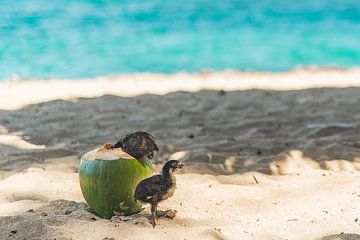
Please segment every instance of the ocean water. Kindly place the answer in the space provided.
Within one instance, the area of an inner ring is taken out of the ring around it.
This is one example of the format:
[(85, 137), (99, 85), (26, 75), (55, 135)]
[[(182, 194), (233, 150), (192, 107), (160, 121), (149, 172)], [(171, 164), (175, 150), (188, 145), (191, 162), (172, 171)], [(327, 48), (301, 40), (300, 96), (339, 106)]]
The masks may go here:
[(300, 1), (268, 0), (257, 1), (251, 0), (194, 0), (190, 1), (136, 0), (123, 1), (119, 0), (60, 0), (56, 1), (42, 0), (2, 0), (0, 4), (0, 80), (4, 80), (17, 76), (28, 79), (71, 78), (86, 78), (119, 73), (150, 72), (171, 73), (181, 71), (195, 72), (206, 70), (224, 70), (229, 69), (251, 71), (285, 71), (299, 66), (340, 67), (353, 67), (360, 66), (360, 0), (304, 0)]

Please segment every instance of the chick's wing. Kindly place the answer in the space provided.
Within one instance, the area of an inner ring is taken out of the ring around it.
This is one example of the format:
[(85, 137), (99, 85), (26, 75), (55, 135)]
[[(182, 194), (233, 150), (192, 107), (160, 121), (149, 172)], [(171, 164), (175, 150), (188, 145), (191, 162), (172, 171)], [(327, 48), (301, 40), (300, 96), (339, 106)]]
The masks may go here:
[(142, 180), (137, 186), (135, 190), (134, 197), (139, 200), (147, 201), (157, 197), (161, 195), (163, 193), (164, 189), (163, 177), (160, 175), (156, 175), (149, 178)]

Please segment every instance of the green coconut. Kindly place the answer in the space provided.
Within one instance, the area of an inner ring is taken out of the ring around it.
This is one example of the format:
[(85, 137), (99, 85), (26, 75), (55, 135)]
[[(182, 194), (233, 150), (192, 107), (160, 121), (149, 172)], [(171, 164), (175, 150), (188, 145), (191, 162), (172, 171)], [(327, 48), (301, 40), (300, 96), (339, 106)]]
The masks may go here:
[(80, 184), (83, 195), (90, 208), (98, 215), (105, 218), (110, 218), (116, 213), (127, 215), (140, 212), (143, 205), (135, 201), (133, 194), (138, 183), (142, 180), (152, 175), (152, 163), (150, 159), (145, 159), (139, 160), (132, 157), (126, 153), (120, 148), (111, 148), (108, 144), (87, 153), (81, 159), (79, 173)]

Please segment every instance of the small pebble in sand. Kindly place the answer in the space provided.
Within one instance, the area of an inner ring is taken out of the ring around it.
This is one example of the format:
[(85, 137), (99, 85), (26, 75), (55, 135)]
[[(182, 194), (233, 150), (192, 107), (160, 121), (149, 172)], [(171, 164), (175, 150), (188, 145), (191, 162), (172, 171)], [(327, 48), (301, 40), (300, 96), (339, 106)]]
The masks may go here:
[(214, 226), (214, 230), (220, 233), (221, 233), (222, 229), (220, 228), (215, 228)]
[(190, 134), (186, 136), (188, 137), (186, 138), (194, 139), (195, 137), (195, 135), (194, 134)]
[(216, 202), (216, 205), (221, 205), (224, 201), (223, 200), (219, 202)]
[(68, 215), (72, 213), (72, 211), (68, 209), (63, 213), (66, 215)]
[(226, 91), (222, 90), (221, 89), (218, 93), (219, 96), (223, 96), (226, 95)]
[(165, 214), (165, 218), (167, 218), (171, 219), (175, 218), (175, 217), (177, 213), (177, 211), (175, 210), (167, 210)]
[(10, 234), (7, 236), (11, 237), (14, 236), (17, 232), (17, 230), (11, 230)]

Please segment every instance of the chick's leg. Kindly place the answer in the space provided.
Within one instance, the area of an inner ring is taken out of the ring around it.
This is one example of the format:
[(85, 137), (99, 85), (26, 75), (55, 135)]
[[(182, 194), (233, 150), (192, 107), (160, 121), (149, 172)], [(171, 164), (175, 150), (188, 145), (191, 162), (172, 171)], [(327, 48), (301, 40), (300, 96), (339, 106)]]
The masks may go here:
[(153, 200), (151, 203), (151, 217), (150, 222), (153, 226), (155, 228), (157, 217), (158, 219), (157, 214), (157, 210), (158, 202), (157, 200)]

